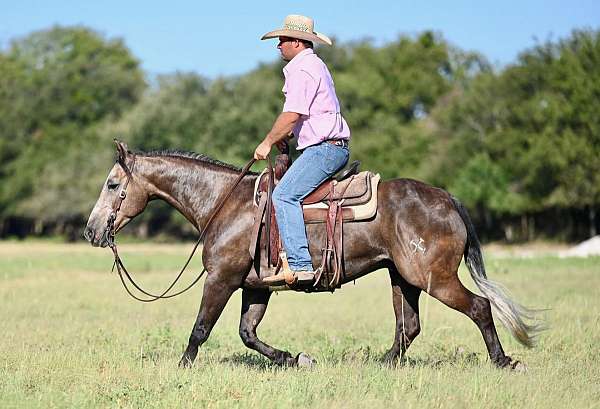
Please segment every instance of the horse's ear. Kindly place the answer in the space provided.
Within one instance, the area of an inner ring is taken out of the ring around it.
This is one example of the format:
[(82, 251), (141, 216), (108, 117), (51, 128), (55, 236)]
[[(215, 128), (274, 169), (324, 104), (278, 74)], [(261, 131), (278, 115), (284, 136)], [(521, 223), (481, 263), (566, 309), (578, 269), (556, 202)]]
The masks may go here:
[(118, 154), (118, 160), (123, 162), (124, 163), (127, 157), (128, 149), (127, 144), (123, 142), (118, 140), (115, 137), (114, 142), (116, 145), (117, 150)]

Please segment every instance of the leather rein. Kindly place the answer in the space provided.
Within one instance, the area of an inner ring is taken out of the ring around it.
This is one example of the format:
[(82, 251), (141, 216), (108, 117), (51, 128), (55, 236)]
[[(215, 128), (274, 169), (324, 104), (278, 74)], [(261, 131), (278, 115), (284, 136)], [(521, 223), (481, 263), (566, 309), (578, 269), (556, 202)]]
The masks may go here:
[[(152, 302), (161, 299), (173, 298), (187, 291), (191, 288), (199, 281), (206, 271), (205, 266), (199, 275), (184, 289), (172, 294), (168, 294), (179, 280), (188, 266), (198, 247), (202, 241), (212, 222), (247, 172), (255, 161), (253, 157), (244, 167), (233, 184), (226, 192), (211, 213), (205, 226), (202, 230), (198, 239), (193, 248), (192, 252), (176, 277), (170, 285), (160, 294), (153, 294), (141, 288), (130, 275), (118, 253), (117, 246), (115, 240), (116, 231), (114, 223), (120, 210), (122, 203), (125, 199), (127, 194), (127, 189), (132, 178), (136, 160), (136, 156), (134, 153), (131, 163), (131, 168), (127, 166), (126, 159), (119, 158), (117, 161), (125, 173), (127, 178), (117, 198), (113, 204), (113, 207), (107, 223), (108, 239), (108, 244), (112, 251), (114, 256), (113, 271), (116, 266), (120, 279), (127, 293), (133, 298), (141, 302)], [(125, 278), (139, 291), (149, 298), (144, 298), (134, 295), (127, 284)], [(268, 159), (269, 168), (271, 168), (270, 158)]]

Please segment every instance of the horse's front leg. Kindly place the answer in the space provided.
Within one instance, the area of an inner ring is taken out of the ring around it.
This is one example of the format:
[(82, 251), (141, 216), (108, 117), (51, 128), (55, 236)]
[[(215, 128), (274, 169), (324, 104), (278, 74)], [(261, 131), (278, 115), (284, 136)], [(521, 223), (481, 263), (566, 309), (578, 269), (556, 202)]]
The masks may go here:
[(224, 279), (220, 273), (208, 274), (204, 287), (202, 299), (198, 315), (194, 326), (190, 336), (188, 345), (179, 363), (179, 367), (189, 367), (194, 361), (197, 355), (199, 347), (206, 341), (212, 329), (217, 321), (229, 299), (235, 290), (240, 287)]
[(271, 294), (268, 290), (247, 289), (243, 289), (242, 296), (242, 300), (241, 317), (239, 331), (240, 336), (243, 342), (247, 347), (257, 351), (268, 358), (276, 364), (293, 366), (298, 364), (307, 366), (313, 363), (309, 356), (300, 353), (295, 359), (289, 352), (274, 348), (260, 340), (256, 333), (256, 329), (264, 316)]

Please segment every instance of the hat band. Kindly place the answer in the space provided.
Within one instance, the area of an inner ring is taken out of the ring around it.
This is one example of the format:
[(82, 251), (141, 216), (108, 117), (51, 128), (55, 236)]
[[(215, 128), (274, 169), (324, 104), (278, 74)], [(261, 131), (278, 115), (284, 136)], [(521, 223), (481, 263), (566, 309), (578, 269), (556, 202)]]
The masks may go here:
[(296, 31), (300, 31), (308, 33), (312, 33), (311, 29), (308, 25), (300, 23), (287, 23), (284, 25), (284, 29), (286, 29)]

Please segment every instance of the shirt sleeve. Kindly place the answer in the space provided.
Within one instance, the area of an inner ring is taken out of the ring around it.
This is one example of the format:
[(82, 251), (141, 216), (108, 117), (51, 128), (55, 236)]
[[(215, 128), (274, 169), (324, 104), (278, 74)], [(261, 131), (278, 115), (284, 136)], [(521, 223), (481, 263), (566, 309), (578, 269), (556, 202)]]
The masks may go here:
[(285, 102), (283, 108), (283, 112), (294, 112), (303, 115), (307, 115), (316, 95), (318, 84), (316, 80), (305, 71), (301, 70), (295, 71), (297, 72), (290, 73), (286, 79), (284, 90), (285, 94)]

